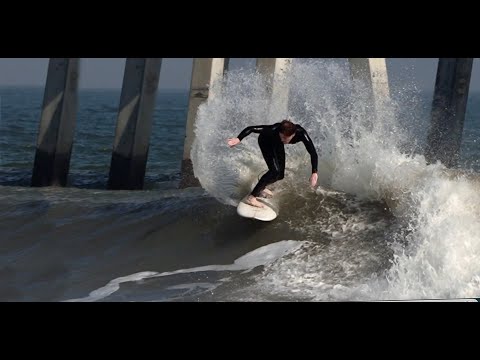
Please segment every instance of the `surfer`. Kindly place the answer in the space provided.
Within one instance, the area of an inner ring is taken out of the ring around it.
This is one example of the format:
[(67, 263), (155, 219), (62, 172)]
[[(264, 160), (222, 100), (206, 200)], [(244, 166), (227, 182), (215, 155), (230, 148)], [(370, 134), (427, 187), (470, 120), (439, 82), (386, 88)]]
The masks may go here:
[(284, 178), (285, 162), (285, 153), (284, 144), (295, 144), (299, 142), (303, 142), (311, 158), (312, 173), (310, 177), (310, 185), (314, 188), (318, 179), (317, 169), (318, 165), (318, 157), (314, 145), (307, 132), (303, 127), (288, 120), (283, 120), (282, 122), (271, 125), (266, 125), (250, 126), (241, 131), (237, 138), (229, 138), (227, 142), (230, 147), (233, 147), (240, 143), (245, 137), (252, 133), (258, 133), (258, 143), (265, 161), (268, 167), (268, 172), (262, 176), (246, 200), (251, 205), (257, 207), (263, 207), (265, 206), (256, 198), (260, 196), (272, 195), (271, 191), (266, 188), (266, 186)]

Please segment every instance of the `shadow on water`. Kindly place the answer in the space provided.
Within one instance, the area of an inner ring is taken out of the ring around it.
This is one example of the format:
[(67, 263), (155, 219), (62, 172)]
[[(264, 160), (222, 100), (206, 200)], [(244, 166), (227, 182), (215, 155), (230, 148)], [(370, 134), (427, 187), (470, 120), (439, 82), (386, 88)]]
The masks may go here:
[[(108, 182), (108, 169), (104, 171), (84, 170), (78, 170), (70, 173), (68, 179), (66, 188), (71, 187), (81, 189), (106, 190)], [(0, 168), (0, 186), (8, 186), (31, 187), (32, 169)], [(172, 174), (160, 174), (156, 175), (148, 174), (145, 177), (144, 186), (144, 190), (158, 189), (175, 188), (180, 180), (180, 173), (177, 172)]]

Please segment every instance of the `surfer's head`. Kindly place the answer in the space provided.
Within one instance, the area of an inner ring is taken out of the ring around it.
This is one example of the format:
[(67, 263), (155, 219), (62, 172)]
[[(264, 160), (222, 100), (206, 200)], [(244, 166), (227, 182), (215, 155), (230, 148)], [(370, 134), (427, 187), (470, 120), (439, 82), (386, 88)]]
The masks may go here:
[(296, 125), (290, 121), (288, 120), (283, 120), (281, 123), (279, 131), (280, 138), (283, 143), (286, 144), (290, 143), (290, 142), (295, 135), (296, 131)]

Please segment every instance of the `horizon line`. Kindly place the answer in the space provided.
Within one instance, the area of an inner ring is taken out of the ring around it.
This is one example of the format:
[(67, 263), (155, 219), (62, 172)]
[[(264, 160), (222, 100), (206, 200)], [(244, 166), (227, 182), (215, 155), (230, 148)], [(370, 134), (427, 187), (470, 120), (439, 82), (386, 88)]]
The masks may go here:
[[(44, 89), (45, 85), (31, 84), (0, 84), (0, 88), (40, 88)], [(78, 90), (120, 90), (123, 88), (121, 87), (87, 87), (79, 86)], [(189, 88), (163, 88), (159, 87), (158, 90), (163, 91), (167, 90), (174, 91), (185, 90), (189, 90)]]

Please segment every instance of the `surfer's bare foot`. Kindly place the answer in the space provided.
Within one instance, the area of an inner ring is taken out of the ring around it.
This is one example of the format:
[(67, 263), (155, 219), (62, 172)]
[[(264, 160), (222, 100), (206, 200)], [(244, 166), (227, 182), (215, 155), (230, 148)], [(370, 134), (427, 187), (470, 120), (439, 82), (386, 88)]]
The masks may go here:
[(273, 197), (273, 192), (266, 188), (262, 191), (262, 196), (267, 197)]
[(265, 207), (262, 203), (257, 200), (257, 198), (252, 195), (251, 195), (247, 198), (246, 202), (250, 205), (261, 208), (263, 208)]

